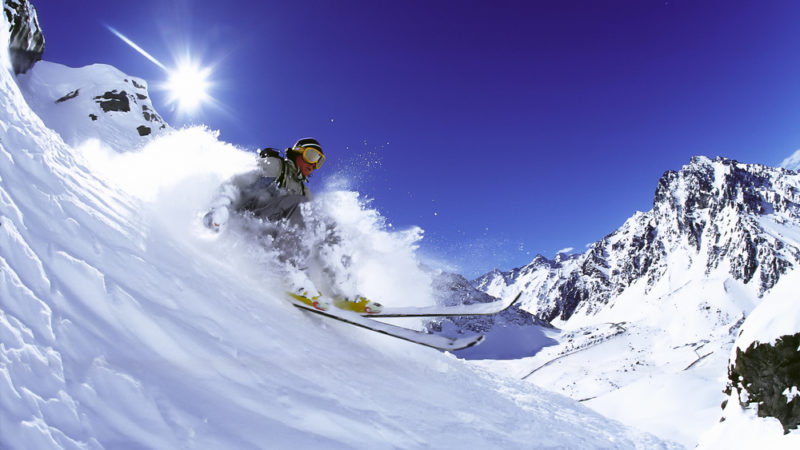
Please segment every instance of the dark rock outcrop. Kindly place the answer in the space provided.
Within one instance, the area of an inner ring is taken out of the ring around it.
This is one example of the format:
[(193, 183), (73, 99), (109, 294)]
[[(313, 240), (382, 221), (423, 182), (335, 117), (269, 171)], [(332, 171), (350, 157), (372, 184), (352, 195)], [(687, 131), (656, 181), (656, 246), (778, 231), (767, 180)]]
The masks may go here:
[(119, 92), (115, 90), (103, 93), (103, 95), (94, 97), (95, 101), (100, 105), (101, 109), (105, 112), (115, 111), (120, 112), (128, 112), (131, 110), (130, 106), (130, 102), (128, 98), (128, 94), (124, 91)]
[(759, 417), (773, 417), (779, 420), (783, 426), (785, 434), (800, 427), (800, 371), (800, 333), (779, 337), (774, 344), (753, 343), (744, 351), (737, 348), (735, 362), (729, 367), (728, 382), (726, 393), (730, 396), (734, 388), (738, 391), (740, 406), (756, 405)]
[(41, 60), (44, 51), (45, 41), (34, 6), (26, 0), (4, 0), (4, 13), (10, 26), (9, 33), (9, 51), (13, 69), (16, 74), (24, 73), (38, 61)]

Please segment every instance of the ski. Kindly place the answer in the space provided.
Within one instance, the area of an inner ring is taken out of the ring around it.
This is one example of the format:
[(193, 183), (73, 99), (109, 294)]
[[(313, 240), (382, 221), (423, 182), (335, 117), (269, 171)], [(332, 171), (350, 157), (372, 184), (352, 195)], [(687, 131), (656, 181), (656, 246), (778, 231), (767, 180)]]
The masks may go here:
[(368, 317), (364, 317), (357, 313), (343, 310), (334, 307), (327, 310), (321, 310), (290, 296), (289, 300), (297, 308), (345, 323), (418, 344), (440, 350), (449, 351), (461, 350), (479, 344), (484, 338), (483, 334), (460, 338), (451, 338), (381, 322)]
[(468, 305), (447, 306), (409, 307), (383, 308), (380, 312), (374, 313), (361, 313), (362, 316), (369, 317), (395, 318), (412, 317), (442, 317), (495, 315), (506, 310), (516, 303), (522, 295), (521, 291), (511, 302), (507, 304), (503, 301), (487, 303), (480, 303)]

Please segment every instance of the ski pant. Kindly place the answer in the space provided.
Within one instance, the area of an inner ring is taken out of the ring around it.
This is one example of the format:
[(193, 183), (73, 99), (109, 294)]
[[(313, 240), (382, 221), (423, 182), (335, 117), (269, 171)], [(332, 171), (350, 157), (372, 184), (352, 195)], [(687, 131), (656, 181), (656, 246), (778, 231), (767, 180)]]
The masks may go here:
[(278, 260), (286, 266), (307, 273), (311, 266), (325, 278), (331, 286), (334, 294), (345, 296), (354, 296), (355, 287), (349, 274), (350, 256), (341, 251), (341, 238), (337, 232), (333, 223), (326, 224), (324, 235), (314, 231), (309, 237), (305, 232), (307, 227), (314, 229), (319, 221), (311, 217), (309, 223), (303, 218), (301, 205), (309, 199), (301, 195), (287, 195), (272, 199), (257, 209), (251, 210), (256, 217), (277, 224), (285, 219), (287, 227), (282, 225), (267, 232), (271, 239), (271, 247), (276, 250)]

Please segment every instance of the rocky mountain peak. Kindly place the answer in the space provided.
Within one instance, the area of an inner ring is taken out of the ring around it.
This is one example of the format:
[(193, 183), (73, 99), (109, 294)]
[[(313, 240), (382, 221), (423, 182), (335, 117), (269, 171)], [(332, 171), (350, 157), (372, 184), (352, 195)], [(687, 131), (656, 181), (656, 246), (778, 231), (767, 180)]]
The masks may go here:
[(726, 158), (712, 159), (700, 156), (694, 158), (678, 171), (666, 171), (657, 183), (652, 211), (635, 213), (619, 229), (591, 245), (585, 253), (547, 263), (545, 257), (538, 257), (527, 266), (498, 276), (489, 274), (475, 281), (476, 286), (495, 296), (505, 296), (514, 291), (525, 291), (526, 308), (547, 320), (567, 320), (578, 310), (587, 315), (595, 313), (632, 285), (641, 281), (652, 287), (667, 274), (671, 267), (680, 266), (683, 271), (691, 266), (702, 275), (721, 270), (734, 279), (750, 285), (760, 294), (771, 288), (786, 271), (800, 263), (800, 243), (786, 237), (783, 228), (797, 229), (800, 225), (800, 175), (794, 171), (753, 164), (745, 164)]
[(728, 207), (742, 213), (759, 215), (776, 212), (791, 213), (799, 198), (796, 186), (788, 185), (783, 180), (794, 173), (786, 169), (769, 167), (755, 164), (743, 164), (727, 158), (718, 158), (713, 161), (704, 157), (696, 157), (679, 172), (667, 171), (659, 180), (655, 195), (654, 208), (663, 210), (668, 209), (688, 215), (707, 209), (714, 215)]

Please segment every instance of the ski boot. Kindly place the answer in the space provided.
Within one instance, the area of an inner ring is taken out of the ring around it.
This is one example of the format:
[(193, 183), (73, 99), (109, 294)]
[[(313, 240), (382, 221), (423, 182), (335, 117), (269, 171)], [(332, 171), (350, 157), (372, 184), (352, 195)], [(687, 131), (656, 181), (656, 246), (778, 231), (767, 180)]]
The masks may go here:
[(338, 298), (334, 299), (334, 306), (343, 310), (356, 312), (362, 314), (376, 314), (382, 312), (382, 306), (380, 303), (374, 302), (362, 296), (357, 296), (353, 299), (343, 298)]
[(300, 302), (308, 305), (318, 310), (323, 311), (327, 311), (331, 306), (330, 302), (322, 298), (322, 294), (318, 292), (314, 295), (305, 290), (300, 289), (297, 293), (289, 292), (288, 293), (291, 297)]

